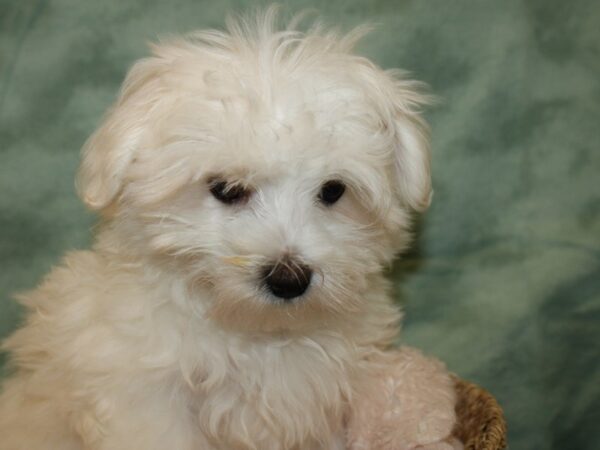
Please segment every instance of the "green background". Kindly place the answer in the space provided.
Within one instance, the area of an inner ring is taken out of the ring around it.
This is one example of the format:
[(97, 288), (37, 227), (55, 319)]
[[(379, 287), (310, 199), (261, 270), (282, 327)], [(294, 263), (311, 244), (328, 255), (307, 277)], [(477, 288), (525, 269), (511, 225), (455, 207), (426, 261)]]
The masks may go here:
[[(284, 1), (286, 14), (314, 6), (328, 22), (347, 29), (366, 20), (378, 24), (377, 30), (363, 41), (359, 49), (385, 67), (403, 67), (428, 84), (443, 101), (427, 113), (433, 132), (434, 202), (421, 224), (415, 248), (392, 271), (399, 299), (407, 313), (403, 340), (443, 359), (453, 371), (490, 389), (504, 406), (509, 424), (509, 441), (512, 449), (600, 449), (600, 349), (600, 2), (555, 0), (503, 1), (432, 0), (316, 1)], [(73, 187), (79, 149), (113, 99), (129, 65), (147, 52), (146, 42), (162, 35), (222, 25), (225, 14), (259, 4), (246, 1), (138, 0), (0, 1), (0, 338), (9, 334), (19, 324), (19, 307), (10, 299), (14, 292), (33, 287), (67, 249), (88, 247), (93, 219), (76, 198)]]

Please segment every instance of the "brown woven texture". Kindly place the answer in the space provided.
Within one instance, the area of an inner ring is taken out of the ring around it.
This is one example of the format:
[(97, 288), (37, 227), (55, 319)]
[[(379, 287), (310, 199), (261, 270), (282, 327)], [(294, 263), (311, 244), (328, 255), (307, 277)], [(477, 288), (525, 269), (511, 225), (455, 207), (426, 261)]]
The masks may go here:
[(506, 448), (506, 423), (504, 419), (503, 411), (493, 396), (485, 390), (474, 384), (455, 377), (455, 386), (457, 394), (457, 403), (456, 407), (457, 421), (453, 434), (463, 442), (465, 450), (498, 450)]

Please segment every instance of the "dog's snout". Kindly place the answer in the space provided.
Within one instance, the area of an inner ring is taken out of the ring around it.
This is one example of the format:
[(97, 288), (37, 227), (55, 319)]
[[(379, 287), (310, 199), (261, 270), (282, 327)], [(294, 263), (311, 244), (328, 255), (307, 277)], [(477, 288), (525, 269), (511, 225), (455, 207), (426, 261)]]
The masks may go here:
[(286, 300), (290, 300), (303, 294), (307, 289), (310, 283), (312, 275), (312, 271), (309, 267), (290, 258), (286, 258), (266, 267), (263, 274), (264, 278), (264, 283), (272, 295)]

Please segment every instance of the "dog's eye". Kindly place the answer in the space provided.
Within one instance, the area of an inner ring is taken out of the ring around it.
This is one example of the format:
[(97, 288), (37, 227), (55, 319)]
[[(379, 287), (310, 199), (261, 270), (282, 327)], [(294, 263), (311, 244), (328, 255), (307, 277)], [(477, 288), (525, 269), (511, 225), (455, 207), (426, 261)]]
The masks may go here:
[(245, 202), (250, 197), (251, 191), (243, 186), (238, 184), (230, 184), (225, 181), (217, 180), (209, 181), (209, 188), (212, 195), (221, 202), (227, 204), (233, 204)]
[(323, 184), (319, 193), (319, 198), (322, 203), (326, 205), (331, 205), (337, 202), (341, 198), (345, 191), (346, 187), (344, 183), (338, 180), (330, 180)]

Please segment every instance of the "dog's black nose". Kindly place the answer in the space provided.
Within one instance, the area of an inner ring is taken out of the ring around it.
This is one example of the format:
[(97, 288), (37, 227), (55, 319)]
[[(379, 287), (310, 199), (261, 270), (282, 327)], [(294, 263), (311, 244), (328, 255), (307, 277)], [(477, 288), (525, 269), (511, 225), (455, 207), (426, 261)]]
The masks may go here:
[(263, 274), (264, 278), (264, 282), (269, 291), (275, 296), (286, 300), (290, 300), (303, 294), (309, 286), (312, 274), (312, 270), (307, 266), (291, 259), (287, 258), (277, 262), (276, 264), (266, 267)]

